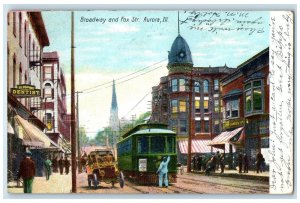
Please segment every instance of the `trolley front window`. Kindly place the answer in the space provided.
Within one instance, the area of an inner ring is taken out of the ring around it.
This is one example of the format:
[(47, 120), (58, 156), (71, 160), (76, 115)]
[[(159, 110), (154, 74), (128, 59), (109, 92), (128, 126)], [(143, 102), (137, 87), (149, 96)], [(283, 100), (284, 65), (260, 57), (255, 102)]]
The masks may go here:
[(157, 136), (153, 137), (151, 137), (151, 153), (165, 153), (165, 137)]
[(148, 146), (149, 146), (148, 144), (149, 140), (148, 142), (148, 137), (139, 137), (138, 140), (138, 153), (140, 154), (144, 154), (148, 153)]
[(167, 137), (167, 153), (175, 153), (175, 145), (174, 141), (175, 141), (174, 137)]

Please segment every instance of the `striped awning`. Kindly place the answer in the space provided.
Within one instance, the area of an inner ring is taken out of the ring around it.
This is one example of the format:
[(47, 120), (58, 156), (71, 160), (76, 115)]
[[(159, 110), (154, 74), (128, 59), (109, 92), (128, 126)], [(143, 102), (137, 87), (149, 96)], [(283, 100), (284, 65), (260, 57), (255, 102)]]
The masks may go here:
[(15, 134), (14, 130), (10, 123), (8, 121), (7, 126), (7, 133), (10, 134)]
[(213, 146), (222, 145), (230, 143), (230, 144), (234, 144), (234, 142), (231, 142), (230, 139), (232, 138), (240, 132), (244, 127), (239, 127), (241, 128), (238, 128), (232, 131), (227, 131), (223, 132), (219, 135), (214, 138), (209, 144), (209, 145)]
[[(217, 151), (224, 152), (224, 149), (219, 149), (208, 145), (212, 141), (210, 140), (192, 140), (191, 154), (192, 153), (212, 153), (210, 152), (216, 153)], [(182, 141), (178, 141), (178, 143), (179, 149), (182, 154), (188, 154), (188, 141), (186, 140), (180, 140)], [(229, 153), (229, 144), (228, 144), (226, 145), (225, 146), (225, 153)], [(235, 152), (235, 149), (234, 150)]]
[(17, 115), (16, 114), (15, 118), (17, 125), (18, 123), (19, 129), (18, 135), (21, 140), (22, 138), (23, 145), (28, 146), (36, 147), (47, 148), (51, 146), (57, 146), (55, 142), (54, 142), (45, 134), (39, 129), (35, 126), (24, 119), (21, 116)]

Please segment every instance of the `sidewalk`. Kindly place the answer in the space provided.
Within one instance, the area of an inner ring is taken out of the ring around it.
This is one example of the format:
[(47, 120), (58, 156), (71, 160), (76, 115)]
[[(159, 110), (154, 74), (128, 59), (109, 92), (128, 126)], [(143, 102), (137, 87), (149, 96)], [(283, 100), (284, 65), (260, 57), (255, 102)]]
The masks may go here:
[[(239, 173), (239, 171), (237, 170), (233, 170), (225, 169), (223, 174), (219, 173), (221, 172), (220, 170), (216, 170), (216, 172), (211, 172), (210, 175), (212, 176), (216, 176), (227, 177), (245, 179), (258, 180), (268, 182), (269, 180), (269, 171), (266, 171), (262, 173), (258, 173), (257, 175), (256, 171), (251, 170), (250, 169), (248, 173)], [(204, 171), (198, 172), (200, 171), (192, 171), (191, 173), (199, 174), (203, 174), (204, 176), (205, 172)]]
[[(71, 177), (71, 172), (67, 175), (61, 175), (58, 173), (54, 173), (50, 176), (50, 180), (46, 181), (46, 177), (35, 177), (33, 183), (33, 189), (32, 193), (70, 193), (71, 191), (72, 186)], [(8, 193), (23, 193), (23, 187), (17, 187), (17, 186), (16, 182), (12, 182), (8, 183)]]

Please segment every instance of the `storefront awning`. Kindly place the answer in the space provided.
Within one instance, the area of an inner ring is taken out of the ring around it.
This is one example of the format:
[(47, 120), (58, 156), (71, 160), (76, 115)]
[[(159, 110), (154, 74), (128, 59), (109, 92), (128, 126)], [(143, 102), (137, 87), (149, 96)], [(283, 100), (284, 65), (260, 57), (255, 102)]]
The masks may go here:
[(15, 134), (14, 130), (10, 123), (8, 121), (7, 126), (7, 133), (11, 134)]
[(16, 114), (15, 119), (20, 128), (18, 134), (19, 138), (23, 140), (23, 144), (27, 146), (29, 146), (45, 148), (52, 146), (57, 146), (50, 138), (39, 129), (35, 126), (24, 119), (21, 116), (17, 115)]
[[(219, 149), (208, 145), (212, 141), (210, 140), (192, 140), (191, 154), (192, 153), (211, 153), (211, 152), (215, 153), (218, 151), (223, 151), (224, 153), (224, 149), (222, 150)], [(186, 140), (180, 140), (182, 141), (178, 141), (178, 143), (179, 149), (182, 154), (187, 154), (188, 152), (188, 141)], [(229, 153), (229, 145), (225, 145), (225, 153)]]
[(234, 144), (234, 142), (229, 141), (243, 129), (243, 127), (239, 127), (241, 128), (238, 128), (232, 131), (227, 131), (223, 132), (219, 135), (214, 138), (209, 144), (210, 146), (214, 146), (220, 148), (224, 148), (222, 147), (226, 144)]

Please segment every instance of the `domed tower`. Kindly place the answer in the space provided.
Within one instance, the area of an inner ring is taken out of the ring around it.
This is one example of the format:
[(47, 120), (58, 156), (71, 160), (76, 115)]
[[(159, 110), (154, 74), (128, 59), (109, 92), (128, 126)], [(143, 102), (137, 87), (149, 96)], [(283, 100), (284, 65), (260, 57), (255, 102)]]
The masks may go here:
[(168, 66), (169, 73), (181, 72), (185, 72), (190, 71), (193, 66), (193, 62), (190, 49), (189, 46), (184, 38), (179, 34), (175, 39), (172, 45), (171, 50), (169, 53), (168, 58)]

